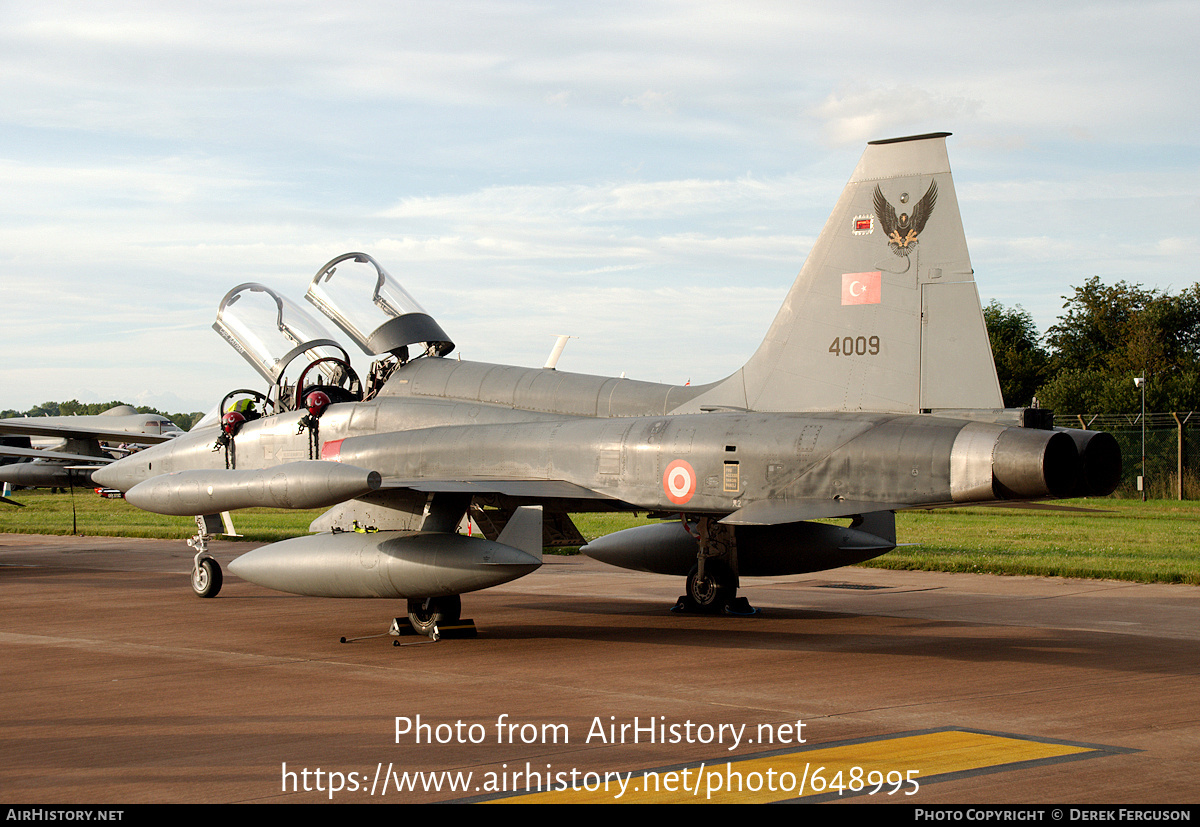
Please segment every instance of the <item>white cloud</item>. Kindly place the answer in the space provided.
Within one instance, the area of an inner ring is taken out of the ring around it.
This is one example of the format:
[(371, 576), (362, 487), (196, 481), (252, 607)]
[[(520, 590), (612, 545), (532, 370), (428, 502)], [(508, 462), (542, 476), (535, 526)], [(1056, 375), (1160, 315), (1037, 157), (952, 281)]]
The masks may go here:
[(864, 143), (869, 140), (938, 130), (937, 124), (951, 124), (973, 116), (980, 108), (980, 102), (958, 97), (951, 97), (908, 86), (896, 86), (855, 89), (830, 93), (821, 104), (814, 109), (814, 114), (824, 123), (823, 132), (827, 143), (833, 146)]
[(625, 97), (622, 101), (622, 105), (636, 107), (648, 112), (653, 112), (663, 114), (674, 114), (674, 108), (671, 93), (664, 93), (651, 90), (647, 90), (638, 95)]
[[(1094, 273), (1163, 285), (1189, 278), (1196, 250), (1185, 229), (1200, 190), (1197, 158), (1200, 6), (1185, 2), (1014, 4), (983, 9), (946, 2), (898, 12), (889, 1), (799, 6), (790, 2), (601, 4), (450, 2), (215, 2), (185, 6), (121, 0), (96, 5), (51, 1), (7, 7), (0, 33), (0, 216), (0, 260), (6, 269), (0, 345), (12, 358), (0, 375), (8, 392), (32, 404), (85, 386), (112, 396), (123, 381), (149, 392), (214, 397), (249, 369), (207, 329), (221, 294), (238, 281), (263, 280), (298, 296), (319, 264), (351, 248), (373, 252), (477, 357), (540, 364), (562, 322), (588, 336), (569, 347), (563, 369), (630, 371), (673, 379), (698, 358), (737, 361), (753, 348), (868, 139), (946, 129), (980, 290), (1053, 313), (1059, 296)], [(664, 334), (687, 339), (690, 352), (677, 356)]]

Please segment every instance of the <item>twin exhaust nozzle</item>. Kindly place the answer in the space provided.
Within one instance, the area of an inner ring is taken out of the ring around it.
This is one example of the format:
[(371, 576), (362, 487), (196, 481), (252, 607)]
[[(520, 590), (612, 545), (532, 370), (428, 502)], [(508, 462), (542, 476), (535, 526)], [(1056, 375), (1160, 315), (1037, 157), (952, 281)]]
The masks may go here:
[(1071, 429), (1047, 430), (1005, 427), (982, 423), (972, 423), (963, 428), (953, 446), (951, 457), (951, 490), (955, 502), (1106, 496), (1116, 489), (1121, 476), (1121, 452), (1115, 438), (1106, 432)]

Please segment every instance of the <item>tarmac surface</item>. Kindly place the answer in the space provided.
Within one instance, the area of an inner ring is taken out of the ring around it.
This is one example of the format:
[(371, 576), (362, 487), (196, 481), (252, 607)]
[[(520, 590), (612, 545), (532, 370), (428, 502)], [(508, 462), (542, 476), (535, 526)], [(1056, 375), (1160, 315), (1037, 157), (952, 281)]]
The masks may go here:
[[(182, 541), (0, 535), (0, 799), (6, 804), (125, 804), (163, 802), (387, 803), (497, 799), (521, 802), (548, 798), (509, 796), (539, 781), (556, 801), (833, 801), (918, 804), (1184, 804), (1200, 802), (1200, 592), (1195, 587), (1041, 578), (938, 574), (849, 568), (803, 576), (746, 579), (741, 592), (762, 612), (751, 618), (675, 615), (669, 611), (683, 585), (675, 579), (612, 569), (583, 557), (547, 557), (542, 570), (506, 586), (464, 596), (464, 616), (476, 619), (479, 637), (463, 640), (379, 637), (342, 644), (339, 637), (383, 633), (403, 602), (304, 598), (270, 592), (227, 575), (223, 592), (211, 601), (193, 597), (187, 580), (192, 558)], [(254, 546), (224, 542), (213, 547), (222, 564)], [(592, 792), (561, 791), (576, 782)]]

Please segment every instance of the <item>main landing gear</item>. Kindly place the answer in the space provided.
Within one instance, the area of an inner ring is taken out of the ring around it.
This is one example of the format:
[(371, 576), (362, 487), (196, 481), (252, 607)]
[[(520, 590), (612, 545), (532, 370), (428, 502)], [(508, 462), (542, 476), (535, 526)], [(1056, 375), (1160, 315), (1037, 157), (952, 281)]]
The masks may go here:
[(416, 633), (432, 637), (439, 636), (439, 626), (453, 626), (459, 622), (461, 615), (461, 599), (458, 594), (445, 597), (418, 599), (411, 599), (407, 601), (409, 623)]
[(751, 606), (746, 598), (737, 596), (739, 581), (736, 564), (737, 559), (734, 529), (705, 516), (696, 525), (699, 548), (696, 564), (686, 578), (686, 590), (671, 611), (678, 613), (720, 613), (736, 616), (751, 616), (759, 611)]

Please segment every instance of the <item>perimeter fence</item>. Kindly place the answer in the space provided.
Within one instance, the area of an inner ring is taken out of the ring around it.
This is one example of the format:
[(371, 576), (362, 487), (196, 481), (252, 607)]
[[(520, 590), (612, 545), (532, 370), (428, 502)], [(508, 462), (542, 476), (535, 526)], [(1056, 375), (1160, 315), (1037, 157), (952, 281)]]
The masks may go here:
[[(1153, 499), (1200, 499), (1200, 431), (1200, 412), (1145, 413), (1145, 484), (1148, 496)], [(1123, 462), (1122, 481), (1112, 496), (1124, 498), (1141, 498), (1136, 485), (1137, 478), (1142, 472), (1143, 421), (1141, 414), (1082, 414), (1078, 415), (1056, 415), (1054, 423), (1060, 427), (1075, 427), (1109, 432), (1116, 438), (1121, 448)]]

